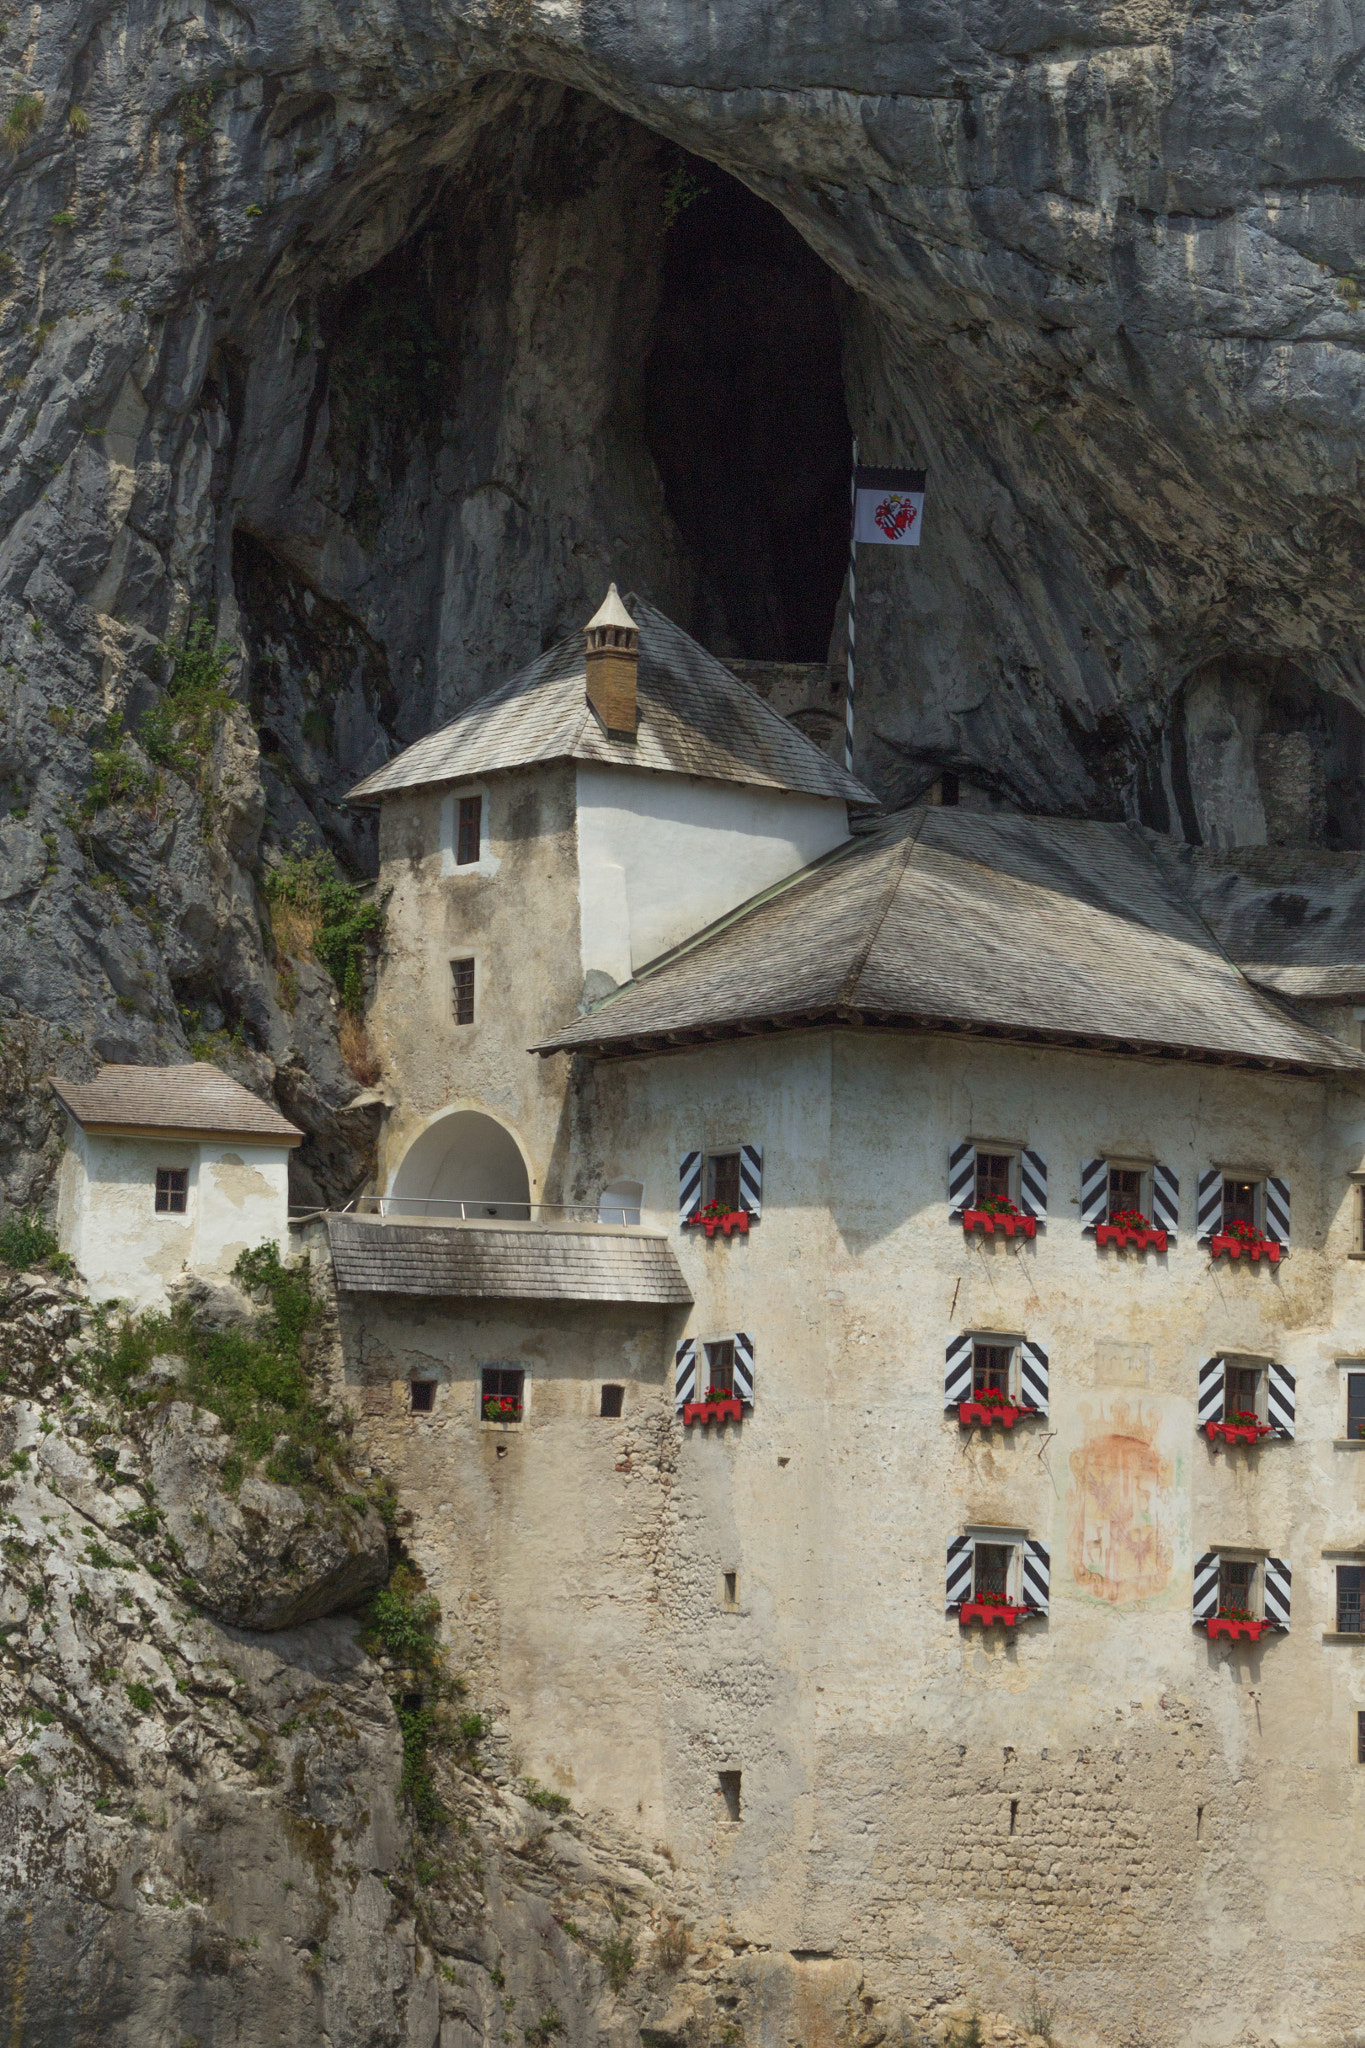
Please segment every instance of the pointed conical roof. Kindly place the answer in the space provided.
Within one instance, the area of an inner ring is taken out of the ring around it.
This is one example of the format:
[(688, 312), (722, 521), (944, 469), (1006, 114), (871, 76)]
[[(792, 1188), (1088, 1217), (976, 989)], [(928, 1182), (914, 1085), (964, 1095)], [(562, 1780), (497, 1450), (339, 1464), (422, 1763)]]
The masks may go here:
[(615, 581), (609, 585), (607, 596), (598, 611), (587, 624), (586, 631), (604, 627), (624, 628), (633, 631), (638, 630), (636, 621), (630, 614), (620, 598)]

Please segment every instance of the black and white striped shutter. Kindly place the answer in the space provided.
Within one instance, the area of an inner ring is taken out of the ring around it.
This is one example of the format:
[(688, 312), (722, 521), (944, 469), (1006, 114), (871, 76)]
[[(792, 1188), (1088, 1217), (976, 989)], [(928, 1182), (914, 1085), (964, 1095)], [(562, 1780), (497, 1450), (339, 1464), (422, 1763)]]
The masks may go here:
[(974, 1541), (967, 1537), (955, 1537), (949, 1541), (947, 1549), (946, 1592), (946, 1609), (950, 1612), (972, 1596)]
[(1218, 1423), (1224, 1421), (1225, 1388), (1226, 1378), (1224, 1357), (1218, 1356), (1206, 1360), (1199, 1368), (1197, 1407), (1197, 1426), (1202, 1428), (1209, 1423)]
[(750, 1333), (738, 1331), (733, 1334), (733, 1374), (735, 1395), (746, 1405), (752, 1405), (754, 1398), (755, 1363), (754, 1340)]
[(970, 1141), (963, 1141), (950, 1152), (949, 1169), (949, 1198), (950, 1214), (956, 1219), (972, 1203), (975, 1193), (975, 1147)]
[(701, 1206), (702, 1154), (698, 1150), (682, 1155), (679, 1166), (679, 1225), (685, 1225)]
[(1278, 1241), (1281, 1246), (1288, 1246), (1290, 1242), (1290, 1191), (1288, 1182), (1278, 1176), (1268, 1176), (1265, 1185), (1265, 1229), (1268, 1236)]
[(1268, 1555), (1264, 1570), (1264, 1618), (1277, 1628), (1288, 1630), (1290, 1615), (1292, 1572), (1287, 1561)]
[(974, 1339), (970, 1334), (949, 1337), (946, 1348), (944, 1408), (950, 1408), (970, 1399), (973, 1391)]
[(1050, 1588), (1050, 1555), (1046, 1544), (1027, 1538), (1023, 1546), (1022, 1574), (1023, 1604), (1045, 1615), (1049, 1610)]
[(1268, 1421), (1280, 1435), (1293, 1439), (1295, 1433), (1295, 1407), (1296, 1383), (1294, 1375), (1284, 1366), (1273, 1360), (1268, 1364), (1267, 1383)]
[(1026, 1148), (1022, 1153), (1020, 1170), (1021, 1208), (1026, 1215), (1041, 1219), (1047, 1216), (1047, 1166), (1043, 1156)]
[(1083, 1162), (1081, 1173), (1080, 1220), (1083, 1230), (1092, 1230), (1107, 1218), (1108, 1167), (1105, 1159), (1094, 1159)]
[(1197, 1242), (1206, 1243), (1222, 1226), (1222, 1191), (1223, 1175), (1219, 1169), (1209, 1169), (1200, 1173), (1198, 1181), (1197, 1212)]
[(1197, 1621), (1211, 1619), (1217, 1613), (1220, 1576), (1220, 1554), (1209, 1552), (1197, 1558), (1194, 1568), (1193, 1595), (1193, 1619)]
[(742, 1144), (740, 1148), (740, 1205), (753, 1220), (761, 1217), (763, 1170), (763, 1154), (761, 1146)]
[(697, 1399), (696, 1387), (697, 1345), (695, 1338), (684, 1338), (677, 1344), (675, 1358), (675, 1409), (680, 1412), (686, 1403), (695, 1403)]
[(1021, 1345), (1020, 1368), (1020, 1387), (1022, 1402), (1026, 1406), (1044, 1414), (1048, 1412), (1049, 1380), (1049, 1364), (1048, 1353), (1040, 1343), (1025, 1339)]
[(1171, 1238), (1177, 1234), (1179, 1222), (1179, 1177), (1173, 1169), (1158, 1162), (1153, 1169), (1152, 1219), (1156, 1228), (1166, 1231)]

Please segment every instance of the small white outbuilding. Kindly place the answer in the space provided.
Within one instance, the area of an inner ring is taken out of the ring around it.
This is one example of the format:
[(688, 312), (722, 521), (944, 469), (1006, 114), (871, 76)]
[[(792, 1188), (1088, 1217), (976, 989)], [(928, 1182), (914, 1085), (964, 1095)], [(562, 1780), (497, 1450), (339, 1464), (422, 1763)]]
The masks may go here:
[(61, 1248), (73, 1257), (83, 1280), (97, 1300), (116, 1296), (140, 1309), (167, 1307), (169, 1285), (186, 1273), (226, 1279), (239, 1253), (269, 1240), (287, 1252), (289, 1151), (302, 1142), (302, 1133), (275, 1110), (210, 1063), (169, 1067), (107, 1066), (90, 1083), (76, 1084), (53, 1077), (50, 1085), (69, 1117), (68, 1144), (59, 1179), (58, 1230)]

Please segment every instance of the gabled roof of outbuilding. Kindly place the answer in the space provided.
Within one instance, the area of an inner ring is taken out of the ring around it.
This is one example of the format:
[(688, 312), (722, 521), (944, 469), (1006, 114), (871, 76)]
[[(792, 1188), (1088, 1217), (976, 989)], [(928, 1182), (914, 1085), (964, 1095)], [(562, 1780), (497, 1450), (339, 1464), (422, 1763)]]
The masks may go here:
[(476, 700), (446, 726), (416, 742), (357, 785), (347, 800), (370, 804), (397, 792), (470, 779), (501, 770), (566, 759), (735, 782), (876, 806), (871, 793), (656, 608), (632, 593), (625, 603), (639, 630), (636, 736), (608, 735), (587, 702), (584, 636), (578, 629), (505, 683)]
[(171, 1134), (240, 1138), (293, 1146), (302, 1142), (303, 1134), (273, 1108), (209, 1062), (162, 1067), (106, 1065), (92, 1081), (80, 1084), (49, 1076), (51, 1088), (77, 1123), (91, 1131), (143, 1131)]
[(919, 807), (896, 816), (743, 907), (651, 967), (536, 1050), (581, 1050), (604, 1055), (669, 1047), (738, 1033), (844, 1023), (883, 1024), (1302, 1071), (1365, 1070), (1365, 1057), (1314, 1029), (1241, 975), (1140, 830), (1124, 826)]

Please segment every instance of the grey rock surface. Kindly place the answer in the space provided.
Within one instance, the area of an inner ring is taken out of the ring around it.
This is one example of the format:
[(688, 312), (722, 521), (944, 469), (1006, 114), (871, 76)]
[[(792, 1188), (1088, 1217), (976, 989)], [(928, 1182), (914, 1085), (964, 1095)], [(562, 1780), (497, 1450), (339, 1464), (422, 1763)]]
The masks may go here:
[[(421, 9), (393, 0), (346, 18), (273, 1), (168, 23), (156, 8), (60, 0), (9, 25), (0, 95), (7, 142), (0, 318), (0, 986), (16, 1026), (68, 1033), (67, 1056), (169, 1061), (218, 1030), (241, 1076), (307, 1122), (300, 1198), (343, 1197), (364, 1181), (375, 1129), (337, 1052), (334, 1004), (303, 991), (270, 937), (260, 875), (298, 832), (367, 873), (373, 827), (342, 804), (349, 783), (586, 616), (610, 577), (639, 588), (724, 655), (816, 666), (839, 653), (847, 431), (871, 461), (927, 463), (931, 498), (918, 554), (866, 550), (860, 582), (860, 773), (900, 801), (948, 766), (1008, 803), (1139, 821), (1217, 847), (1301, 837), (1360, 850), (1365, 739), (1360, 559), (1362, 110), (1357, 23), (1308, 6), (1187, 9), (959, 0), (944, 9), (639, 5)], [(233, 648), (234, 709), (185, 773), (148, 759), (145, 719), (165, 699), (165, 657), (197, 613)], [(52, 1131), (7, 1125), (2, 1170), (12, 1200), (50, 1179)]]

